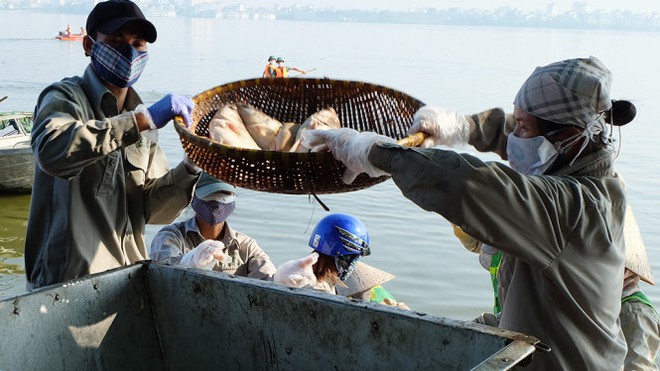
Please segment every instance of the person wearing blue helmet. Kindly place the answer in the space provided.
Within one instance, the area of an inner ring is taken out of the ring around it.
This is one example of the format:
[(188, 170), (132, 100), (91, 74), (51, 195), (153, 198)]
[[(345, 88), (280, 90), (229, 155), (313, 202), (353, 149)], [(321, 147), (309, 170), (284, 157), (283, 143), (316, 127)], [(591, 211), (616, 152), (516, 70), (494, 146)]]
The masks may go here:
[(407, 309), (405, 304), (397, 302), (395, 298), (380, 285), (395, 277), (359, 261), (361, 257), (370, 255), (369, 235), (365, 226), (358, 218), (349, 214), (341, 213), (334, 213), (323, 218), (315, 227), (310, 237), (308, 244), (314, 251), (306, 257), (301, 259), (288, 261), (279, 266), (274, 277), (275, 282), (294, 287), (310, 287), (316, 290), (366, 301), (375, 302)]
[(370, 255), (369, 236), (365, 226), (359, 219), (349, 214), (335, 213), (325, 217), (317, 224), (310, 237), (308, 245), (320, 254), (318, 261), (314, 266), (314, 272), (318, 279), (323, 280), (335, 274), (339, 280), (344, 281), (353, 272), (355, 265), (360, 257)]

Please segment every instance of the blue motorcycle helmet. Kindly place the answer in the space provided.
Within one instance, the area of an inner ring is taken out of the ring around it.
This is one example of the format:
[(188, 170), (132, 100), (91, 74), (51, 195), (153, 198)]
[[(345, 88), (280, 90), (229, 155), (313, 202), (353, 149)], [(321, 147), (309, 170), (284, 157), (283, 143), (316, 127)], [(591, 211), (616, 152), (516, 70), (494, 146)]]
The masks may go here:
[(310, 237), (309, 246), (320, 253), (334, 258), (338, 274), (339, 279), (343, 281), (352, 273), (355, 265), (361, 256), (366, 256), (370, 254), (369, 237), (366, 227), (359, 219), (349, 214), (341, 213), (334, 213), (327, 216), (320, 220), (314, 229)]

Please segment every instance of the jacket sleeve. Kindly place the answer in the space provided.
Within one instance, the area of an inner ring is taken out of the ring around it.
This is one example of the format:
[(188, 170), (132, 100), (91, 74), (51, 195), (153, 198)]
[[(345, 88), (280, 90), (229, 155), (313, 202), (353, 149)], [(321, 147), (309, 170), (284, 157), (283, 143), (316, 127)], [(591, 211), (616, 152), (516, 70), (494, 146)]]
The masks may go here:
[(251, 238), (247, 238), (243, 243), (247, 247), (248, 255), (248, 273), (246, 277), (263, 280), (271, 280), (275, 273), (276, 268), (268, 256), (260, 247), (255, 240)]
[(82, 100), (87, 99), (82, 91), (72, 83), (58, 83), (50, 86), (41, 93), (35, 111), (34, 127), (32, 133), (32, 147), (35, 158), (40, 167), (47, 173), (53, 176), (68, 178), (76, 177), (84, 167), (106, 156), (117, 149), (136, 143), (139, 138), (139, 133), (133, 112), (128, 112), (102, 120), (88, 119), (95, 117), (88, 104)]
[(506, 147), (508, 136), (515, 128), (515, 121), (512, 115), (504, 113), (503, 109), (495, 108), (476, 114), (470, 115), (465, 117), (469, 124), (469, 143), (481, 152), (493, 152), (499, 155), (503, 160), (507, 159)]
[(579, 197), (579, 186), (569, 178), (549, 177), (529, 177), (522, 175), (499, 163), (485, 163), (473, 156), (437, 149), (418, 149), (401, 147), (391, 144), (373, 145), (368, 158), (376, 166), (390, 173), (395, 183), (406, 197), (425, 210), (439, 213), (452, 223), (458, 225), (469, 235), (482, 242), (509, 253), (542, 268), (548, 267), (561, 252), (582, 217), (584, 201)]
[(178, 264), (183, 256), (187, 251), (186, 245), (182, 236), (178, 229), (177, 229), (172, 226), (165, 226), (155, 235), (151, 243), (150, 254), (150, 260), (172, 264)]
[(166, 158), (159, 145), (152, 143), (151, 146), (149, 160), (149, 165), (146, 171), (145, 188), (144, 187), (145, 199), (145, 210), (147, 223), (152, 224), (167, 224), (173, 222), (181, 212), (191, 201), (194, 187), (199, 177), (199, 174), (189, 174), (183, 162), (179, 163), (174, 169), (170, 169)]

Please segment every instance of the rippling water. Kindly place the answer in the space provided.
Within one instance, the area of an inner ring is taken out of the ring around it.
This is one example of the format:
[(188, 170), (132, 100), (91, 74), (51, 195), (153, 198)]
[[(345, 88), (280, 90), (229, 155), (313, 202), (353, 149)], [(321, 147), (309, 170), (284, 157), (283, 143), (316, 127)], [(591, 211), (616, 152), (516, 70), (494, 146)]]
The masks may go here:
[[(634, 208), (656, 274), (660, 276), (660, 235), (656, 226), (660, 215), (658, 149), (656, 120), (660, 113), (657, 66), (659, 34), (643, 33), (539, 30), (376, 24), (235, 21), (180, 18), (157, 18), (158, 41), (150, 47), (149, 66), (137, 86), (146, 102), (153, 102), (170, 91), (191, 95), (224, 83), (259, 76), (269, 55), (282, 55), (289, 65), (304, 69), (316, 68), (312, 76), (367, 81), (401, 90), (427, 103), (448, 107), (470, 113), (497, 106), (509, 109), (518, 88), (534, 67), (568, 57), (598, 56), (614, 73), (613, 97), (630, 99), (638, 106), (638, 119), (623, 130), (622, 150), (617, 166), (627, 180), (630, 201)], [(335, 212), (350, 212), (363, 220), (371, 233), (373, 254), (364, 261), (398, 276), (385, 285), (397, 298), (417, 310), (468, 320), (491, 308), (492, 296), (488, 274), (479, 266), (476, 256), (465, 251), (453, 236), (450, 226), (441, 216), (422, 210), (403, 197), (390, 180), (366, 190), (320, 197)], [(75, 29), (84, 23), (84, 16), (29, 13), (30, 22), (26, 22), (26, 13), (0, 11), (0, 72), (0, 96), (9, 95), (9, 99), (0, 104), (0, 110), (32, 110), (38, 94), (46, 85), (65, 76), (81, 74), (87, 64), (80, 43), (61, 42), (51, 38), (69, 23)], [(269, 194), (240, 189), (236, 213), (230, 218), (231, 225), (255, 238), (277, 264), (306, 254), (308, 234), (325, 212), (305, 196)], [(0, 197), (0, 299), (24, 291), (22, 258), (29, 197)], [(160, 142), (173, 166), (180, 160), (183, 152), (173, 127), (161, 131)], [(660, 304), (660, 289), (646, 285), (642, 287), (656, 304)], [(146, 237), (149, 242), (160, 226), (149, 226)], [(484, 160), (496, 157), (479, 154)]]

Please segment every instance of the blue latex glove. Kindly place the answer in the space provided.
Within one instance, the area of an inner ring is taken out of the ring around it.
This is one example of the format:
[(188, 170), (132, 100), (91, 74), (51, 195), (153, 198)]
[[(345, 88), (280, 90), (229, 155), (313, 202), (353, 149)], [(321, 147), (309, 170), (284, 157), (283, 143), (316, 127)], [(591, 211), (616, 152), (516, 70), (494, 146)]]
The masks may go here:
[(178, 115), (182, 116), (187, 127), (192, 126), (192, 115), (194, 104), (190, 98), (183, 96), (170, 93), (160, 100), (149, 107), (148, 110), (155, 126), (159, 129), (165, 126), (173, 117)]

